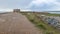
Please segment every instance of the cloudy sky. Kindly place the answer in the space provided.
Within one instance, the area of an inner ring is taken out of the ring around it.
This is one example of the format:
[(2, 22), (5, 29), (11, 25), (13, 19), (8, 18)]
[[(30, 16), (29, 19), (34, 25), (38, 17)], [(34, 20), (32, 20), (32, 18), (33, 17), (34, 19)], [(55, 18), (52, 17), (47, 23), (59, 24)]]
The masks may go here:
[(58, 10), (59, 12), (60, 8), (60, 0), (0, 0), (0, 10), (11, 10), (17, 8), (24, 10), (28, 10), (39, 11), (55, 11), (56, 10), (57, 11)]

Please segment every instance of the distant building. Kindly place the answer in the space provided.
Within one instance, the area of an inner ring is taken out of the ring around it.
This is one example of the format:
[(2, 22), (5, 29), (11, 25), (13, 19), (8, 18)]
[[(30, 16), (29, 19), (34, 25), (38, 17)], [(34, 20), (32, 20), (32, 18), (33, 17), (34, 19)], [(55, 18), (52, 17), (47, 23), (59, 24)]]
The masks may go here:
[(20, 9), (13, 9), (13, 12), (20, 12)]

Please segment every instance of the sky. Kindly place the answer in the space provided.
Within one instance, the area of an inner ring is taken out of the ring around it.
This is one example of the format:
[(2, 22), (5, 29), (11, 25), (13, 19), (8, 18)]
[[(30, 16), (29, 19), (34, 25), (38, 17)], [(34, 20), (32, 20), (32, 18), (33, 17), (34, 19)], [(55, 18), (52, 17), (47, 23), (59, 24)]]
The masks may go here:
[(17, 8), (22, 10), (26, 10), (39, 11), (60, 11), (60, 0), (0, 0), (0, 11), (8, 11), (13, 9), (17, 9)]

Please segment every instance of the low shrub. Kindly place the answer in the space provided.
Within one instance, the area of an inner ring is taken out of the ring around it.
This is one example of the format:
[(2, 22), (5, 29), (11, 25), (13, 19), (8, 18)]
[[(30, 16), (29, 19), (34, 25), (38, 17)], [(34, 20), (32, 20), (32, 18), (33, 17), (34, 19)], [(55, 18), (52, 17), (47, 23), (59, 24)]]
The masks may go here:
[(45, 26), (43, 24), (39, 24), (36, 26), (42, 29), (46, 30)]

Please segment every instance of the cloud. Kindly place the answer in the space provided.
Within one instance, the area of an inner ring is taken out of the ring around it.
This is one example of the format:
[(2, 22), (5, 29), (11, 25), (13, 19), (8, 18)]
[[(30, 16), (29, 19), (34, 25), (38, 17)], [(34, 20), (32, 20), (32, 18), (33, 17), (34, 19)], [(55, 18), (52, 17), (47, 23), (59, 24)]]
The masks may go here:
[(12, 9), (19, 8), (22, 9), (20, 8), (25, 9), (25, 7), (33, 0), (0, 0), (0, 9)]
[(0, 9), (0, 11), (14, 11), (11, 9)]
[(57, 10), (55, 11), (60, 10), (60, 4), (59, 0), (34, 0), (29, 4), (28, 8), (32, 10), (44, 11), (52, 11)]
[[(6, 12), (6, 11), (12, 11), (13, 9), (17, 9), (18, 7), (19, 9), (25, 10), (25, 9), (28, 10), (28, 9), (26, 9), (26, 7), (32, 0), (0, 0), (0, 13), (1, 11)], [(30, 10), (30, 9), (29, 10)]]
[(48, 11), (52, 10), (50, 11), (55, 10), (60, 10), (60, 0), (0, 0), (0, 10), (8, 10), (12, 9), (19, 8), (23, 10), (31, 10), (44, 11)]

